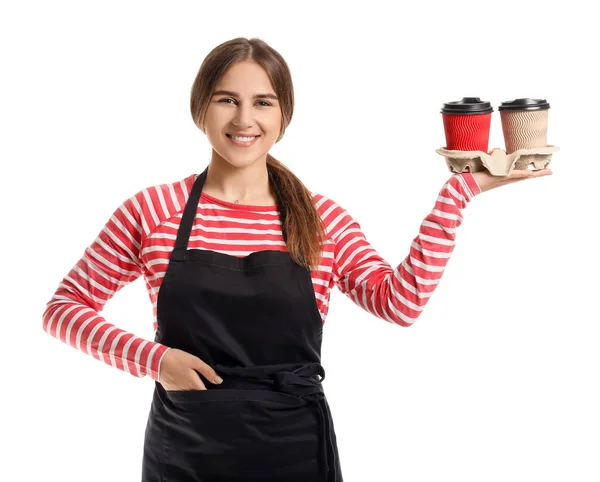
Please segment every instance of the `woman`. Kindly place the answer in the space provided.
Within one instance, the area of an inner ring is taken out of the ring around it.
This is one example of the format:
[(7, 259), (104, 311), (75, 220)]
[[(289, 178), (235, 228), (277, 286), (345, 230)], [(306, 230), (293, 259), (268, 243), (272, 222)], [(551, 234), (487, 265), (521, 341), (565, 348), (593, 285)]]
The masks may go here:
[[(260, 39), (237, 38), (217, 46), (203, 61), (192, 88), (191, 109), (194, 122), (206, 134), (213, 148), (210, 164), (201, 174), (142, 190), (123, 203), (61, 284), (47, 306), (43, 318), (44, 329), (52, 336), (137, 377), (149, 375), (156, 383), (144, 441), (143, 481), (343, 481), (332, 418), (322, 387), (324, 371), (320, 363), (322, 328), (327, 314), (330, 289), (335, 285), (362, 308), (387, 321), (408, 327), (416, 320), (437, 285), (454, 246), (455, 230), (462, 222), (462, 209), (480, 192), (528, 178), (551, 174), (551, 170), (517, 171), (502, 179), (483, 172), (454, 174), (443, 187), (431, 213), (426, 217), (406, 259), (394, 270), (368, 243), (357, 222), (333, 200), (309, 191), (284, 165), (268, 154), (273, 144), (281, 139), (292, 118), (294, 99), (290, 73), (284, 58)], [(115, 327), (98, 314), (104, 305), (120, 288), (143, 274), (154, 309), (155, 341), (149, 341)]]

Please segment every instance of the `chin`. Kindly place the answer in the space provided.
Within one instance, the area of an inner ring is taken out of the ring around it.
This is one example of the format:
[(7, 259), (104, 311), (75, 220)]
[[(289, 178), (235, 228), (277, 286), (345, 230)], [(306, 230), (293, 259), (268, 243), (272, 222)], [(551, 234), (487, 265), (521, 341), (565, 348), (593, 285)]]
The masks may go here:
[(229, 157), (224, 157), (225, 162), (232, 166), (236, 168), (244, 168), (249, 166), (255, 163), (264, 156), (257, 157), (253, 156), (251, 157), (231, 156)]

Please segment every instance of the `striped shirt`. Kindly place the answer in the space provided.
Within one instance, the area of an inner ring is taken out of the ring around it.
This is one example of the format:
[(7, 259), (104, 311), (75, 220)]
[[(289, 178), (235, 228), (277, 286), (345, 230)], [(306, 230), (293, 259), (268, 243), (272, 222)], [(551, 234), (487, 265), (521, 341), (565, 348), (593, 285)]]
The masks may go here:
[[(100, 313), (107, 301), (122, 287), (143, 275), (153, 311), (153, 330), (157, 329), (156, 302), (191, 188), (198, 174), (193, 174), (178, 181), (144, 188), (126, 200), (117, 208), (96, 238), (61, 282), (43, 312), (43, 328), (51, 336), (112, 366), (138, 377), (148, 376), (157, 381), (161, 358), (169, 347), (123, 330), (106, 320)], [(405, 259), (395, 268), (385, 261), (368, 242), (359, 225), (344, 208), (323, 195), (311, 193), (326, 230), (320, 264), (311, 274), (318, 309), (324, 324), (327, 315), (331, 290), (335, 286), (361, 308), (383, 320), (403, 326), (410, 326), (418, 317), (438, 284), (455, 245), (456, 228), (463, 222), (462, 211), (470, 200), (481, 191), (470, 172), (452, 175), (442, 188), (430, 213), (425, 217)], [(277, 206), (257, 206), (236, 204), (217, 199), (202, 192), (187, 249), (206, 249), (241, 257), (260, 250), (286, 250)]]

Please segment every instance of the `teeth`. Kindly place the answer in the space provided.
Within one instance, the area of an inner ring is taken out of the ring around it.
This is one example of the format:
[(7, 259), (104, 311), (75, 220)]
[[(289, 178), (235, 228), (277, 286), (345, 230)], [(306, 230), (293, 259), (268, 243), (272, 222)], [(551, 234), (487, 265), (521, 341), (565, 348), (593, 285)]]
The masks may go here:
[(249, 142), (255, 139), (256, 136), (250, 137), (242, 137), (230, 136), (234, 139), (241, 142)]

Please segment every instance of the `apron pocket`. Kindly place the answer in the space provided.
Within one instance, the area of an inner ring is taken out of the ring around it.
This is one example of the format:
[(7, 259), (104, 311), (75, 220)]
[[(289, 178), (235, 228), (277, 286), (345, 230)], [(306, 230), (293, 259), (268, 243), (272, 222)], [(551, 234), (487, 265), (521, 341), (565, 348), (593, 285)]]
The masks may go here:
[(310, 478), (317, 473), (317, 465), (320, 429), (316, 406), (297, 397), (279, 392), (264, 390), (210, 389), (204, 390), (165, 391), (172, 404), (169, 417), (166, 424), (165, 441), (168, 473), (174, 480), (190, 473), (208, 476), (232, 476), (244, 474), (248, 476), (278, 476), (282, 478), (305, 474)]

